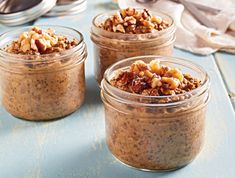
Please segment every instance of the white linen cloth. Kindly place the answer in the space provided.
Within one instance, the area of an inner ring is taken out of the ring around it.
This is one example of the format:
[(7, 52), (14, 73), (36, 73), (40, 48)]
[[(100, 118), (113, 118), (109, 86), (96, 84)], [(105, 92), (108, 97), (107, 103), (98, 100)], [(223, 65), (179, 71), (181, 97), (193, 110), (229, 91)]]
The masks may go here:
[(152, 11), (161, 11), (171, 16), (174, 20), (177, 27), (176, 36), (175, 47), (189, 51), (195, 53), (203, 55), (208, 55), (215, 52), (219, 50), (224, 51), (235, 53), (235, 0), (218, 1), (218, 0), (199, 0), (196, 2), (204, 5), (211, 6), (212, 3), (215, 8), (223, 9), (219, 13), (214, 15), (201, 11), (206, 16), (216, 25), (217, 29), (209, 28), (201, 24), (186, 10), (182, 4), (179, 4), (169, 0), (159, 0), (155, 3), (137, 3), (136, 0), (118, 0), (119, 6), (121, 8), (133, 7), (136, 8), (146, 8)]

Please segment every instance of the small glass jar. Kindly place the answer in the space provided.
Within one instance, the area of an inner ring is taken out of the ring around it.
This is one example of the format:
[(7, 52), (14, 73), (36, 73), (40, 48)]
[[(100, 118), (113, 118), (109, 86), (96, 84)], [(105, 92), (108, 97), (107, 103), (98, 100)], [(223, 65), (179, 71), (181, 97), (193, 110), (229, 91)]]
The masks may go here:
[(93, 19), (91, 30), (91, 39), (94, 43), (94, 49), (95, 71), (95, 75), (99, 84), (103, 77), (105, 70), (112, 64), (122, 59), (130, 57), (148, 55), (158, 55), (171, 56), (173, 52), (173, 47), (175, 39), (175, 29), (176, 31), (175, 25), (173, 19), (169, 16), (165, 14), (161, 13), (153, 13), (154, 16), (159, 16), (163, 19), (169, 22), (169, 27), (161, 31), (157, 31), (152, 33), (138, 34), (127, 34), (111, 32), (104, 30), (98, 26), (117, 11), (111, 11), (111, 12), (98, 15)]
[(71, 49), (65, 50), (59, 53), (55, 53), (39, 55), (24, 55), (8, 53), (4, 49), (6, 45), (17, 39), (22, 32), (28, 31), (28, 29), (33, 27), (25, 27), (8, 32), (0, 36), (0, 66), (1, 102), (2, 104), (8, 112), (17, 117), (28, 120), (49, 120), (63, 117), (77, 110), (82, 105), (85, 94), (84, 62), (87, 57), (86, 47), (81, 33), (73, 29), (59, 26), (38, 26), (42, 29), (46, 29), (51, 28), (55, 30), (57, 34), (64, 35), (70, 40), (76, 39), (78, 41), (78, 45)]
[[(209, 78), (206, 72), (199, 66), (189, 61), (175, 58), (155, 56), (143, 56), (141, 57), (136, 57), (123, 60), (112, 65), (105, 73), (101, 85), (101, 97), (103, 101), (105, 110), (106, 141), (109, 148), (113, 155), (124, 164), (143, 170), (152, 171), (166, 171), (178, 169), (190, 163), (198, 154), (203, 146), (205, 127), (206, 106), (209, 100)], [(125, 69), (137, 60), (142, 60), (147, 63), (156, 58), (160, 59), (161, 64), (172, 67), (180, 68), (184, 73), (188, 73), (202, 81), (201, 86), (189, 92), (171, 96), (144, 96), (123, 91), (111, 85), (109, 81), (114, 76), (114, 72), (120, 69)]]

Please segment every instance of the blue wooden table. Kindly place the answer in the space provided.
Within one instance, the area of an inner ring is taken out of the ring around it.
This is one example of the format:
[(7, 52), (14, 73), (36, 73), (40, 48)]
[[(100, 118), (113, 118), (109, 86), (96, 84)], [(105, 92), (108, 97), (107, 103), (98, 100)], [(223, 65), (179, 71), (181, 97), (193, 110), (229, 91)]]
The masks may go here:
[[(206, 123), (206, 138), (204, 148), (194, 162), (184, 168), (177, 171), (166, 173), (148, 173), (129, 168), (121, 164), (113, 158), (105, 143), (104, 120), (104, 113), (99, 93), (99, 89), (95, 81), (93, 73), (93, 58), (92, 43), (89, 37), (89, 30), (92, 18), (98, 13), (108, 10), (112, 8), (108, 2), (104, 0), (99, 0), (95, 1), (88, 1), (88, 8), (86, 12), (72, 17), (46, 18), (41, 18), (29, 25), (38, 24), (55, 24), (69, 26), (77, 29), (83, 33), (88, 47), (89, 55), (86, 65), (86, 72), (87, 90), (85, 103), (78, 111), (63, 119), (51, 122), (30, 122), (17, 119), (8, 114), (0, 105), (0, 178), (88, 178), (92, 177), (97, 178), (130, 178), (134, 177), (139, 178), (230, 178), (235, 177), (235, 116), (232, 103), (235, 103), (235, 80), (233, 79), (235, 66), (235, 55), (223, 53), (207, 56), (197, 56), (190, 53), (175, 49), (174, 56), (185, 58), (198, 63), (204, 67), (208, 72), (211, 78), (211, 92), (212, 96), (209, 106)], [(1, 33), (10, 27), (0, 26)]]

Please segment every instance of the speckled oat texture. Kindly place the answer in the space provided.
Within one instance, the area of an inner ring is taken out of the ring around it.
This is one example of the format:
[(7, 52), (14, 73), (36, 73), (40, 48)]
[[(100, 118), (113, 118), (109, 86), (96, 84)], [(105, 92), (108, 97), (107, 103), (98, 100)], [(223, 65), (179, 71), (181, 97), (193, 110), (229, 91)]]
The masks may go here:
[(131, 166), (142, 169), (157, 170), (170, 170), (179, 168), (187, 164), (193, 160), (200, 151), (202, 147), (204, 138), (204, 132), (205, 108), (200, 108), (186, 112), (162, 114), (161, 113), (163, 112), (156, 109), (154, 113), (151, 113), (147, 110), (142, 112), (135, 109), (129, 113), (122, 112), (121, 108), (116, 109), (109, 105), (105, 105), (106, 138), (109, 148), (114, 155), (123, 162)]
[(3, 84), (2, 87), (3, 97), (3, 105), (9, 113), (17, 117), (26, 119), (31, 120), (45, 120), (58, 118), (69, 114), (76, 110), (83, 103), (85, 92), (84, 62), (80, 64), (65, 70), (51, 71), (47, 68), (48, 71), (44, 71), (39, 73), (30, 73), (27, 71), (27, 67), (20, 73), (15, 73), (11, 71), (1, 71), (2, 80)]

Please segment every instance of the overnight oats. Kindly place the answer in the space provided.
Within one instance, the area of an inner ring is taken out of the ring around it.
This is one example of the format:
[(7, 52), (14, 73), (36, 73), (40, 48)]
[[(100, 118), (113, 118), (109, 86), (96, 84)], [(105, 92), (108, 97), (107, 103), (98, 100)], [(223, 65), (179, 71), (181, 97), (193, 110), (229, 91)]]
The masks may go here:
[(209, 98), (209, 79), (207, 74), (200, 66), (185, 60), (175, 58), (155, 56), (144, 56), (131, 58), (113, 64), (105, 73), (101, 85), (101, 96), (104, 104), (105, 112), (106, 140), (108, 146), (113, 155), (118, 159), (125, 164), (142, 170), (163, 171), (175, 170), (184, 166), (191, 162), (199, 153), (203, 145), (204, 140), (205, 124), (206, 108)]
[(140, 9), (128, 8), (126, 9), (122, 9), (119, 11), (112, 11), (108, 13), (101, 14), (97, 16), (93, 19), (93, 23), (91, 29), (91, 38), (94, 43), (95, 74), (98, 82), (102, 80), (104, 72), (110, 65), (122, 59), (130, 57), (148, 55), (161, 55), (168, 56), (172, 55), (173, 49), (173, 44), (175, 40), (175, 26), (172, 18), (165, 14), (158, 12), (151, 12), (146, 9)]
[(41, 26), (39, 27), (28, 27), (8, 32), (0, 36), (0, 61), (1, 102), (2, 104), (8, 112), (17, 117), (28, 120), (49, 120), (63, 117), (73, 112), (79, 108), (83, 102), (85, 93), (84, 62), (87, 56), (86, 49), (82, 34), (75, 30), (66, 27), (56, 26)]

